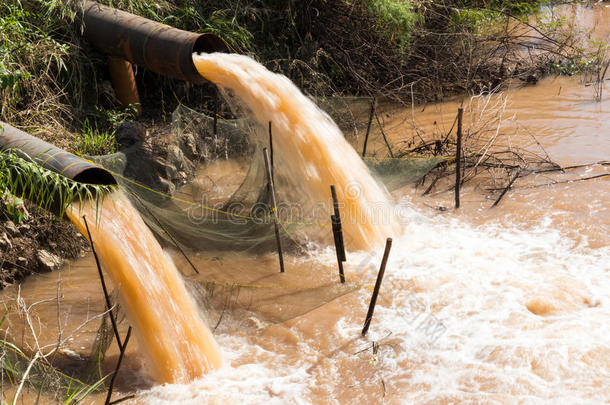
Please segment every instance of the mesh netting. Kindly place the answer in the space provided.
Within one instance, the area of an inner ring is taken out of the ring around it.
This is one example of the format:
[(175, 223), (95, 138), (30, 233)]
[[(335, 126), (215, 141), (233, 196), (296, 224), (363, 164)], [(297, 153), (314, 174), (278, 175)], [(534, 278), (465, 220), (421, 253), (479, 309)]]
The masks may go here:
[[(280, 322), (305, 313), (359, 287), (357, 281), (340, 285), (336, 268), (306, 258), (310, 241), (327, 244), (332, 240), (329, 210), (316, 214), (306, 209), (298, 194), (299, 185), (282, 171), (282, 160), (277, 158), (274, 176), (277, 192), (282, 245), (288, 256), (286, 274), (278, 273), (274, 227), (269, 208), (270, 196), (262, 150), (268, 143), (268, 129), (246, 120), (226, 120), (219, 118), (214, 132), (214, 119), (180, 105), (173, 114), (171, 129), (157, 144), (137, 144), (119, 153), (98, 158), (98, 163), (113, 172), (121, 187), (126, 190), (147, 224), (162, 242), (174, 250), (174, 260), (184, 274), (194, 274), (193, 267), (199, 272), (199, 276), (189, 276), (193, 290), (206, 307), (210, 325), (221, 328), (236, 324), (228, 319), (250, 319), (249, 313), (262, 322)], [(381, 125), (371, 125), (367, 163), (391, 191), (417, 181), (441, 162), (443, 158), (420, 159), (391, 158), (384, 154)], [(317, 100), (340, 126), (354, 147), (361, 143), (368, 124), (370, 100), (353, 98)], [(168, 150), (167, 154), (159, 154), (159, 150)]]

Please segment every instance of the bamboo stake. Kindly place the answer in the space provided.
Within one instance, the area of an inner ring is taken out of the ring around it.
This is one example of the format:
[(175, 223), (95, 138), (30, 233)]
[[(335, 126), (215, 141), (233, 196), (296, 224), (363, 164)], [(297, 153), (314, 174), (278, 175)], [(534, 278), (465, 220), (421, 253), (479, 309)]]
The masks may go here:
[(120, 346), (120, 353), (115, 370), (112, 376), (108, 390), (107, 396), (105, 401), (105, 405), (109, 405), (112, 394), (114, 383), (122, 362), (124, 356), (125, 350), (131, 335), (132, 328), (130, 325), (126, 335), (124, 344)]
[(455, 207), (456, 209), (460, 207), (460, 197), (461, 175), (461, 160), (462, 138), (462, 126), (463, 108), (459, 106), (458, 111), (458, 123), (457, 132), (456, 155), (456, 172), (455, 195)]
[(271, 175), (274, 182), (274, 156), (273, 147), (272, 126), (272, 121), (269, 121), (268, 125), (269, 141), (269, 149), (270, 159)]
[(284, 273), (284, 264), (283, 255), (279, 230), (279, 223), (277, 215), (277, 208), (275, 192), (272, 173), (271, 170), (269, 155), (267, 148), (264, 148), (263, 150), (268, 182), (270, 190), (272, 201), (272, 205), (271, 209), (275, 232), (277, 246), (279, 259), (280, 268), (280, 272)]
[(392, 238), (387, 238), (386, 243), (384, 254), (378, 274), (376, 282), (371, 299), (368, 310), (364, 325), (362, 331), (362, 336), (365, 336), (368, 331), (373, 315), (378, 295), (385, 271), (386, 266), (392, 244)]
[(362, 154), (362, 157), (365, 157), (367, 145), (371, 127), (372, 122), (375, 111), (376, 105), (376, 98), (372, 98), (371, 106), (367, 129), (364, 142)]
[(331, 215), (332, 230), (333, 234), (336, 252), (339, 272), (340, 282), (345, 284), (345, 278), (343, 266), (343, 261), (341, 255), (341, 244), (340, 237), (341, 233), (340, 228), (340, 223), (336, 216), (337, 215)]
[(110, 299), (105, 282), (99, 259), (96, 252), (88, 224), (85, 215), (83, 218), (85, 224), (91, 247), (96, 263), (105, 299), (107, 311), (108, 311), (111, 322), (116, 340), (120, 349), (123, 345), (121, 342), (120, 336), (118, 330), (117, 324), (113, 314)]
[(346, 257), (343, 238), (342, 227), (337, 197), (335, 187), (334, 185), (330, 185), (333, 202), (334, 214), (335, 215), (331, 215), (331, 219), (332, 229), (337, 257), (340, 280), (341, 283), (345, 283), (345, 278), (343, 266), (343, 262), (346, 261)]
[(335, 216), (338, 224), (338, 229), (340, 233), (340, 253), (341, 261), (344, 262), (346, 261), (346, 255), (345, 251), (344, 240), (342, 230), (342, 225), (340, 213), (338, 200), (335, 187), (334, 185), (330, 185), (333, 202), (334, 216)]

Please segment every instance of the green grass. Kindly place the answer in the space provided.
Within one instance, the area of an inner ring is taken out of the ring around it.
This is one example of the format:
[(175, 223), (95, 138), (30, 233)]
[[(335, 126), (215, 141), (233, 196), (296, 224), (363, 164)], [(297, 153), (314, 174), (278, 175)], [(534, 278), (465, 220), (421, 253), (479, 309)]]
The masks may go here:
[[(393, 42), (402, 48), (408, 45), (412, 36), (412, 32), (416, 26), (421, 20), (421, 16), (418, 12), (414, 10), (411, 0), (360, 0), (364, 3), (369, 12), (377, 17), (377, 29), (382, 32)], [(352, 4), (354, 0), (349, 0)]]
[(98, 202), (115, 188), (114, 186), (96, 185), (85, 184), (74, 181), (59, 174), (45, 169), (32, 161), (26, 160), (18, 156), (10, 150), (0, 151), (0, 191), (7, 191), (12, 194), (26, 199), (44, 209), (54, 211), (61, 217), (72, 203), (96, 198)]
[(90, 155), (90, 156), (111, 154), (117, 152), (117, 144), (114, 131), (104, 130), (100, 130), (97, 125), (98, 124), (91, 125), (88, 117), (85, 121), (82, 132), (72, 143), (72, 148), (74, 152), (80, 155)]
[(49, 83), (57, 82), (62, 74), (67, 72), (66, 59), (70, 50), (70, 46), (55, 39), (53, 35), (57, 27), (51, 21), (47, 21), (38, 13), (29, 9), (21, 0), (8, 0), (0, 3), (0, 99), (2, 106), (0, 117), (7, 119), (19, 114), (29, 115), (46, 113), (51, 105), (47, 102), (53, 100), (62, 93), (49, 90)]
[(241, 0), (234, 1), (220, 0), (210, 0), (206, 1), (196, 0), (185, 0), (179, 1), (158, 0), (154, 1), (146, 0), (100, 0), (101, 3), (179, 28), (195, 32), (211, 32), (221, 37), (237, 51), (244, 52), (252, 49), (252, 35), (248, 30), (240, 16), (246, 8), (252, 5), (253, 1)]

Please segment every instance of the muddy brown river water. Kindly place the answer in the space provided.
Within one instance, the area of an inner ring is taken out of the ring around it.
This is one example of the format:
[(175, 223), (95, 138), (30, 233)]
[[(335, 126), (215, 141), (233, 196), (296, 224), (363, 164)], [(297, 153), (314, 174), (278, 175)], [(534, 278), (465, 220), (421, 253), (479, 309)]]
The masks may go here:
[[(381, 255), (380, 251), (347, 252), (346, 275), (363, 286), (307, 313), (276, 324), (267, 314), (227, 313), (215, 335), (224, 355), (224, 367), (191, 383), (153, 386), (147, 377), (147, 367), (136, 342), (130, 343), (118, 388), (121, 393), (138, 392), (132, 403), (152, 404), (251, 403), (391, 403), (604, 403), (610, 401), (610, 177), (534, 188), (525, 186), (610, 173), (610, 167), (599, 165), (552, 175), (537, 175), (521, 185), (519, 180), (496, 209), (488, 209), (493, 201), (475, 187), (465, 187), (460, 211), (438, 211), (437, 206), (451, 207), (453, 196), (447, 193), (421, 197), (422, 190), (411, 186), (392, 192), (400, 235), (396, 235), (374, 320), (367, 338), (359, 336)], [(535, 149), (539, 147), (528, 134), (533, 134), (554, 162), (567, 166), (610, 160), (610, 86), (606, 83), (603, 101), (595, 101), (592, 87), (584, 86), (580, 77), (546, 78), (534, 86), (516, 85), (502, 96), (507, 98), (501, 130), (515, 145)], [(68, 265), (60, 272), (33, 277), (21, 285), (21, 296), (29, 303), (54, 298), (61, 281), (61, 323), (70, 331), (104, 307), (93, 259), (89, 256)], [(460, 100), (419, 107), (385, 118), (391, 142), (412, 137), (413, 121), (423, 132), (446, 131), (451, 127)], [(273, 254), (211, 254), (192, 257), (198, 267), (212, 268), (221, 278), (224, 269), (247, 282), (277, 277), (277, 257)], [(311, 257), (287, 256), (286, 268), (302, 286), (331, 283), (335, 264), (334, 250), (326, 246), (313, 247)], [(607, 38), (610, 31), (610, 5), (602, 3), (594, 9), (574, 5), (562, 10), (570, 18), (596, 30), (596, 35)], [(34, 311), (41, 320), (36, 324), (42, 340), (52, 344), (57, 336), (57, 305), (53, 302), (37, 304)], [(228, 195), (246, 169), (243, 162), (218, 162), (206, 173), (215, 177)], [(98, 325), (94, 321), (68, 342), (68, 355), (87, 354)], [(184, 275), (192, 272), (178, 253), (170, 252)], [(317, 297), (299, 295), (285, 305), (304, 304)], [(110, 372), (118, 355), (113, 347), (104, 366)], [(7, 321), (17, 331), (24, 320), (16, 316)], [(6, 291), (1, 298), (10, 306), (16, 291)], [(213, 327), (218, 318), (208, 314), (208, 323)], [(103, 402), (103, 398), (93, 396), (90, 401)]]

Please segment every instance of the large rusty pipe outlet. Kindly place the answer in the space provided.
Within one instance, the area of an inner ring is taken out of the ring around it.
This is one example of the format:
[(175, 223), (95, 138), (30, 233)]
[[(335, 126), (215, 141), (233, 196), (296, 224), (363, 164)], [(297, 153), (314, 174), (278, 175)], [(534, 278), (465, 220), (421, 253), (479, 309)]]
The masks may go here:
[(0, 122), (0, 152), (11, 149), (23, 158), (27, 160), (33, 161), (46, 169), (56, 172), (63, 176), (82, 183), (102, 185), (115, 185), (117, 183), (112, 174), (103, 168), (79, 157), (75, 155), (62, 150), (49, 143), (43, 141), (5, 123)]
[(192, 82), (200, 82), (204, 81), (193, 64), (192, 53), (230, 52), (226, 43), (216, 35), (208, 33), (200, 34), (184, 31), (138, 16), (93, 2), (88, 1), (84, 4), (82, 17), (84, 38), (100, 51), (110, 56), (127, 60), (161, 75)]

